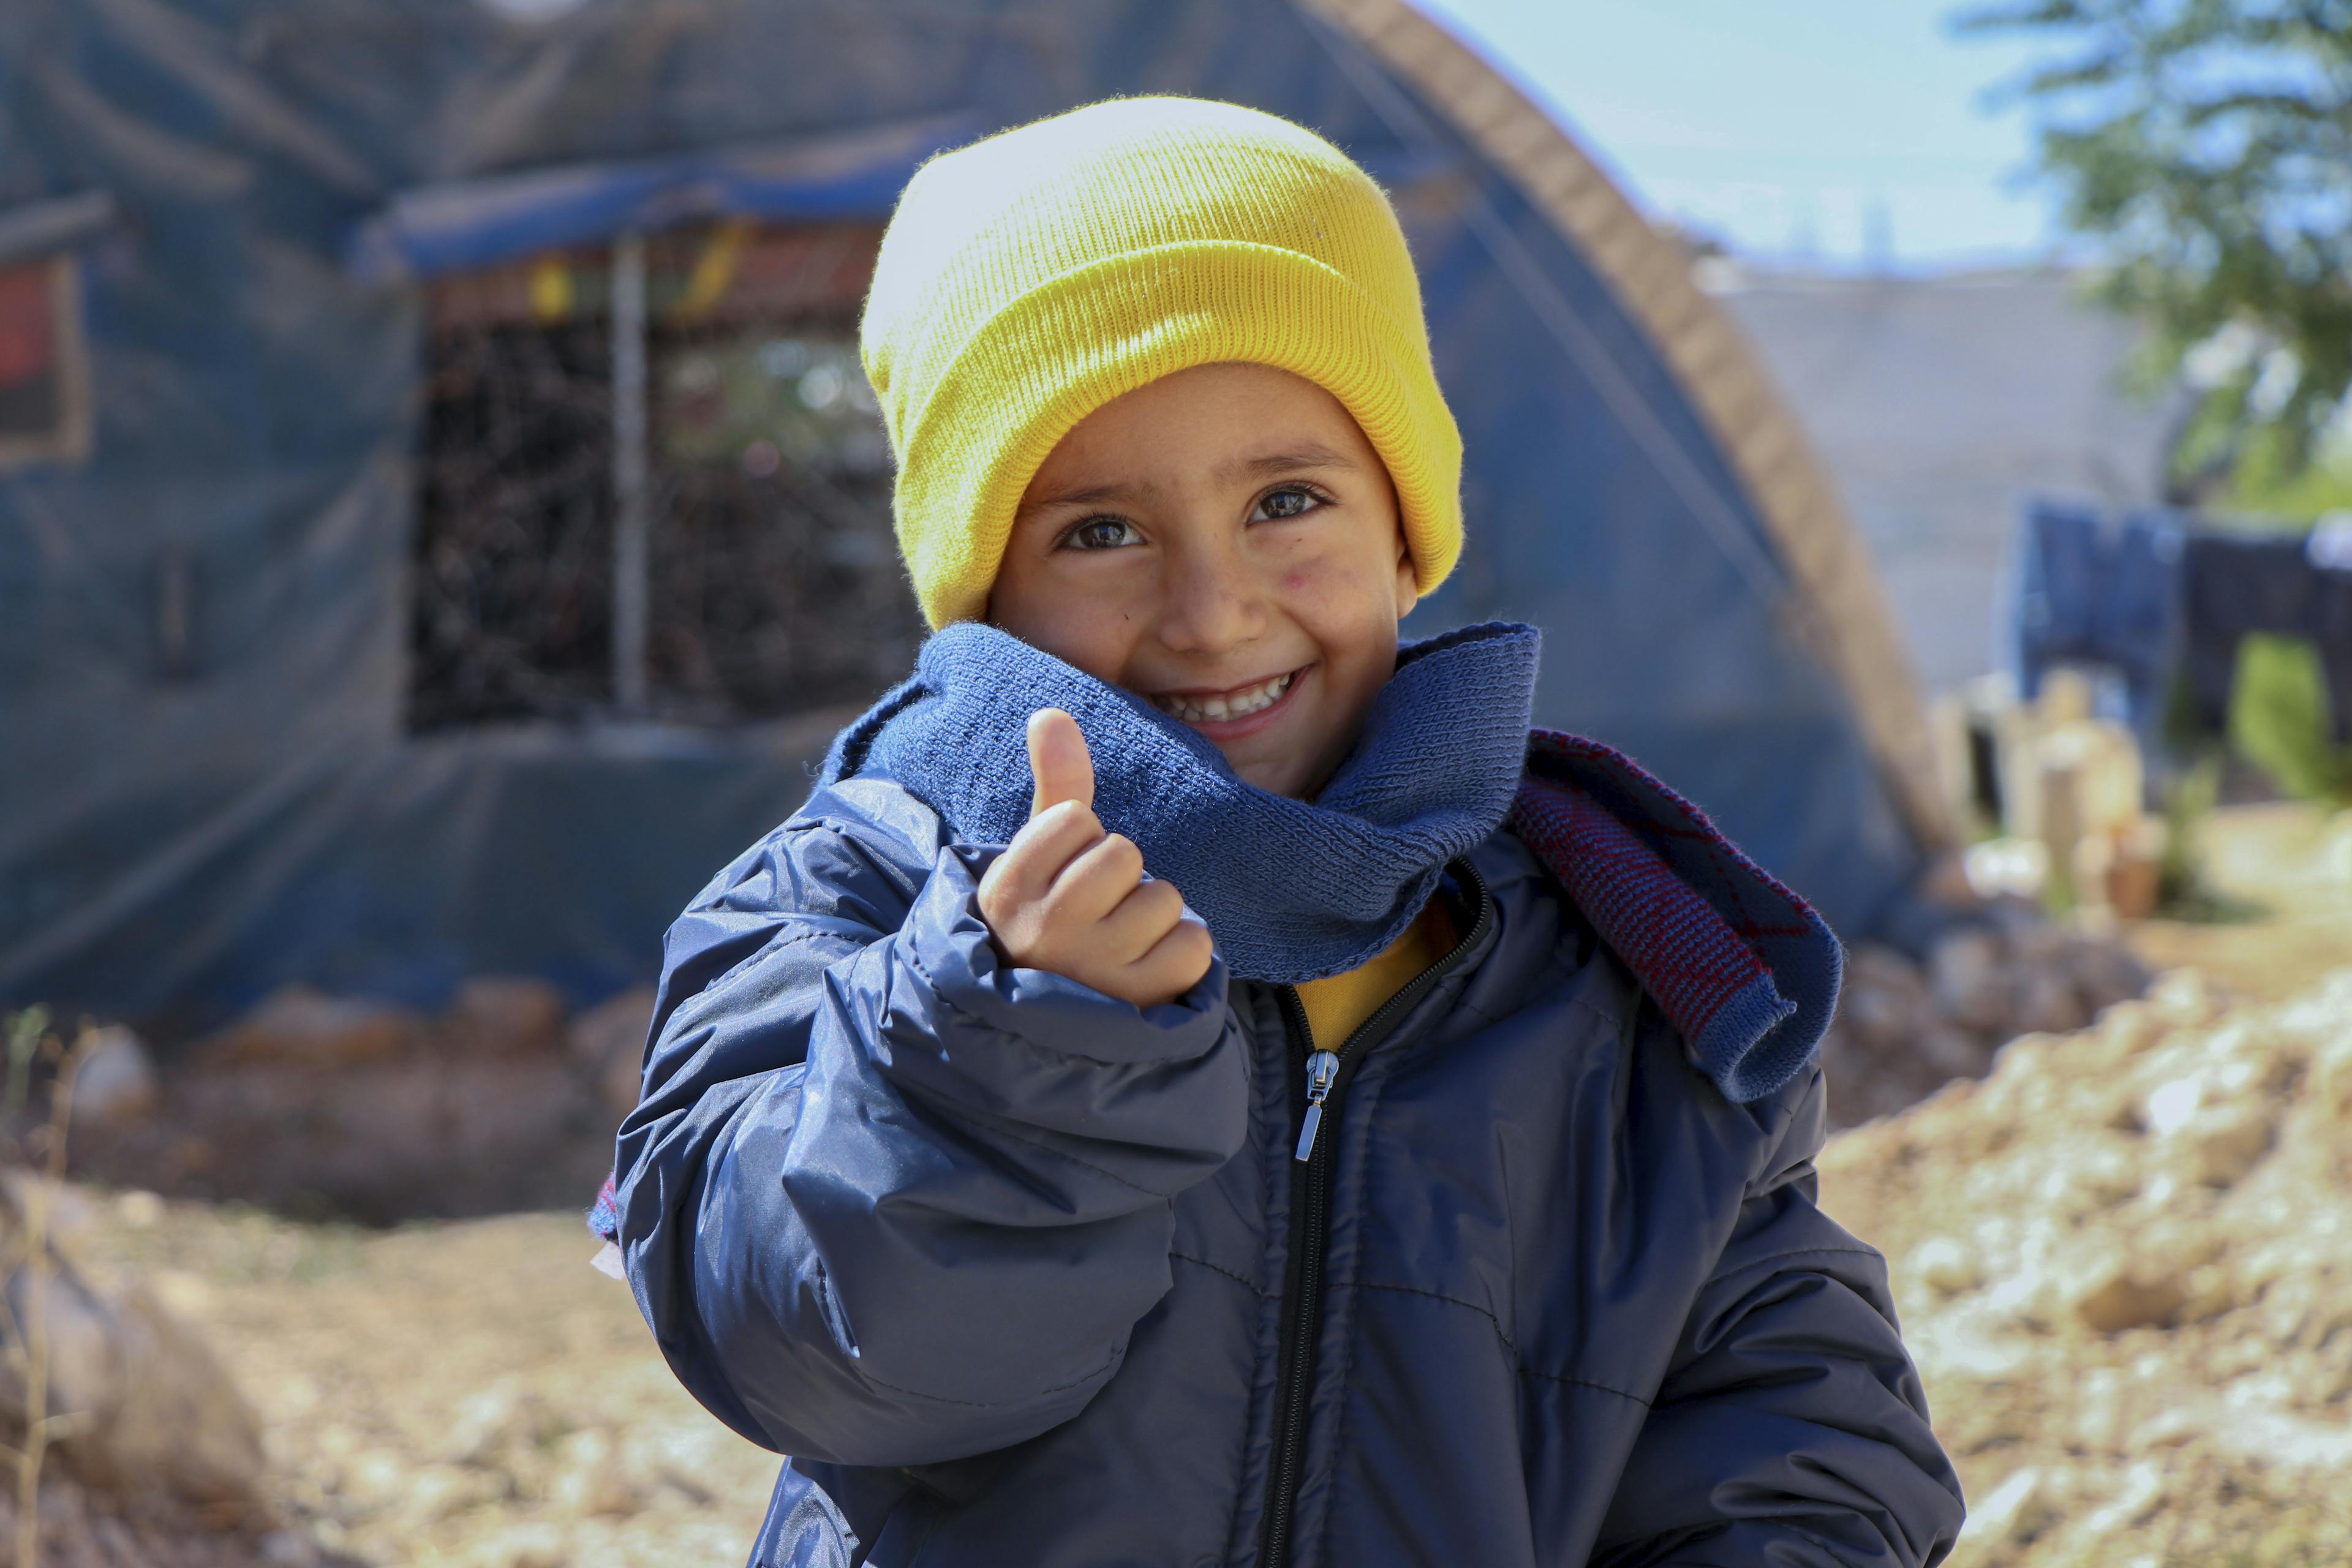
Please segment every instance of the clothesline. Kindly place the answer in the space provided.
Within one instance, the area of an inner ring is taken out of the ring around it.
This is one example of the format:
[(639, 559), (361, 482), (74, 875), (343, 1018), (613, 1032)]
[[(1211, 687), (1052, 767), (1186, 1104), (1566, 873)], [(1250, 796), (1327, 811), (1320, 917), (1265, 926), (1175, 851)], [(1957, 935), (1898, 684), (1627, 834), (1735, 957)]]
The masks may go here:
[(2173, 510), (2112, 513), (2092, 507), (2038, 500), (2028, 504), (2021, 522), (2009, 632), (2021, 696), (2032, 699), (2053, 667), (2087, 665), (2114, 671), (2122, 683), (2131, 725), (2152, 753), (2161, 745), (2177, 692), (2199, 733), (2225, 731), (2241, 647), (2248, 636), (2263, 635), (2304, 639), (2314, 646), (2329, 688), (2329, 737), (2339, 745), (2352, 741), (2352, 531), (2338, 519), (2313, 531), (2260, 532)]

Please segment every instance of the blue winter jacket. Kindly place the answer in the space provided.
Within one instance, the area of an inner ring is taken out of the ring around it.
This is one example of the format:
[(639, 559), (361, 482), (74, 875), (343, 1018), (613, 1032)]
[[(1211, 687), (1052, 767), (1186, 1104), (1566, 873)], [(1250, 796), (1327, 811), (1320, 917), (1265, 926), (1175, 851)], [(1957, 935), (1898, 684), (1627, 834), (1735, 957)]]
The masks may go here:
[(1819, 1067), (1754, 1103), (1734, 1104), (1701, 1073), (1654, 1002), (1517, 837), (1501, 831), (1448, 871), (1460, 945), (1350, 1037), (1307, 1160), (1298, 1161), (1306, 1028), (1295, 992), (1212, 972), (1184, 998), (1144, 1010), (996, 957), (975, 903), (990, 849), (955, 843), (934, 813), (887, 775), (835, 783), (721, 874), (673, 928), (641, 1103), (621, 1129), (616, 1201), (627, 1275), (668, 1363), (704, 1405), (746, 1437), (790, 1456), (751, 1560), (757, 1565), (921, 1564), (921, 1568), (1658, 1564), (1689, 1568), (1933, 1563), (1950, 1547), (1961, 1503), (1895, 1326), (1882, 1259), (1819, 1212), (1811, 1162), (1824, 1136)]

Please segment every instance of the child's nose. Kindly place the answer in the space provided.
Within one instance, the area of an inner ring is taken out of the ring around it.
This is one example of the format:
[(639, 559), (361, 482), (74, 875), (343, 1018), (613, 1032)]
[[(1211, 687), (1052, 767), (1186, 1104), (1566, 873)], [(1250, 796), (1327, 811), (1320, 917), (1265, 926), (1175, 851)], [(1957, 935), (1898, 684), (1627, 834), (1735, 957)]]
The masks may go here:
[(1254, 640), (1263, 632), (1265, 618), (1264, 595), (1244, 552), (1223, 542), (1199, 543), (1170, 552), (1158, 632), (1162, 644), (1176, 651), (1193, 654), (1213, 653)]

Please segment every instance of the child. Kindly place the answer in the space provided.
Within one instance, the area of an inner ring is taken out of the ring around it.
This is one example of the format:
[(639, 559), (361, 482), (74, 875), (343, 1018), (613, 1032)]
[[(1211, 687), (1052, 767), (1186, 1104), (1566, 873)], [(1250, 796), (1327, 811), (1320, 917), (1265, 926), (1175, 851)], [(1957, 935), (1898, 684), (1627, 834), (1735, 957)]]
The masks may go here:
[(1961, 1505), (1895, 1325), (1880, 1258), (1819, 1214), (1810, 1162), (1824, 1133), (1815, 1044), (1836, 991), (1837, 949), (1817, 918), (1613, 752), (1528, 729), (1538, 639), (1526, 626), (1478, 626), (1399, 650), (1397, 625), (1459, 551), (1458, 437), (1433, 379), (1411, 259), (1386, 198), (1337, 149), (1284, 121), (1225, 104), (1144, 98), (1097, 104), (936, 158), (908, 185), (885, 238), (863, 325), (864, 358), (895, 442), (899, 542), (934, 636), (910, 679), (839, 737), (809, 803), (711, 883), (672, 930), (642, 1104), (625, 1122), (605, 1221), (668, 1363), (702, 1403), (745, 1436), (788, 1455), (754, 1564), (1077, 1565), (1923, 1564), (1949, 1549)]

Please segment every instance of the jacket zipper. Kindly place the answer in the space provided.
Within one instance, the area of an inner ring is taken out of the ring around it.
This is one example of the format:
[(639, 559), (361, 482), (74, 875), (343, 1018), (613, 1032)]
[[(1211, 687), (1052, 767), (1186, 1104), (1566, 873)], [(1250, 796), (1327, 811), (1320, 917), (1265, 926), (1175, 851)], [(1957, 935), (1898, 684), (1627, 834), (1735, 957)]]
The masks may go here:
[(1323, 1271), (1328, 1237), (1329, 1181), (1339, 1139), (1319, 1137), (1322, 1121), (1337, 1115), (1339, 1098), (1363, 1052), (1419, 1002), (1483, 934), (1492, 919), (1491, 898), (1482, 879), (1465, 860), (1451, 867), (1470, 887), (1477, 910), (1471, 926), (1451, 950), (1380, 1006), (1348, 1036), (1336, 1052), (1314, 1048), (1308, 1020), (1295, 985), (1277, 987), (1288, 1044), (1304, 1063), (1306, 1098), (1292, 1169), (1292, 1237), (1285, 1296), (1286, 1316), (1274, 1402), (1276, 1426), (1265, 1533), (1258, 1568), (1287, 1568), (1293, 1510), (1304, 1453), (1309, 1390), (1324, 1291)]

